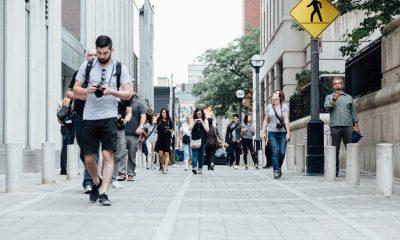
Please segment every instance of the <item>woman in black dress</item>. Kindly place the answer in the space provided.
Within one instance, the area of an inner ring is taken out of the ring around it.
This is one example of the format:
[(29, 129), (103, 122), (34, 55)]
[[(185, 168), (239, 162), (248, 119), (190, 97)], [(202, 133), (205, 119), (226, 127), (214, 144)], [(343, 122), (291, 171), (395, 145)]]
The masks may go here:
[(170, 118), (168, 110), (164, 109), (162, 109), (155, 119), (154, 117), (153, 123), (156, 124), (158, 136), (155, 149), (159, 152), (159, 155), (160, 163), (162, 167), (162, 171), (165, 175), (166, 174), (168, 170), (169, 159), (169, 155), (171, 144), (172, 135), (173, 129), (173, 124)]

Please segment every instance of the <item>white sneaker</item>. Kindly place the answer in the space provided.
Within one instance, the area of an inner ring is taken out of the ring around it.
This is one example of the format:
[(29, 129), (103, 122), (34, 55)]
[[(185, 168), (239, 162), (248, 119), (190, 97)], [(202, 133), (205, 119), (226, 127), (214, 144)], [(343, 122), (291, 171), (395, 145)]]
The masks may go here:
[(111, 184), (113, 188), (120, 189), (124, 188), (118, 183), (120, 182), (117, 181), (113, 181)]
[(234, 168), (237, 169), (240, 167), (237, 165), (235, 165)]

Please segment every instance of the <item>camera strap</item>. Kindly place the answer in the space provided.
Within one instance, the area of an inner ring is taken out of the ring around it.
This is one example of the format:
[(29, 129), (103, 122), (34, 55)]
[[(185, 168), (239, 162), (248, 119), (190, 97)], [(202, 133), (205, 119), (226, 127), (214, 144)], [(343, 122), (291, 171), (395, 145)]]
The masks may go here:
[[(83, 86), (83, 88), (87, 88), (89, 83), (90, 75), (90, 73), (95, 64), (95, 62), (93, 61), (89, 61), (87, 64), (85, 71), (85, 80)], [(116, 74), (115, 72), (117, 84), (117, 90), (119, 90), (120, 86), (120, 81), (122, 69), (122, 63), (119, 61), (117, 61), (116, 64), (117, 65), (113, 67), (113, 71), (111, 75), (112, 78), (112, 76), (114, 71), (114, 67), (116, 72)], [(110, 81), (111, 83), (111, 78)]]
[[(285, 129), (286, 127), (283, 121), (278, 115), (274, 106), (272, 104), (272, 107), (274, 111), (275, 115), (281, 124), (281, 126), (282, 124)], [(281, 107), (280, 111), (281, 109), (281, 116), (282, 114), (282, 104), (280, 105)]]

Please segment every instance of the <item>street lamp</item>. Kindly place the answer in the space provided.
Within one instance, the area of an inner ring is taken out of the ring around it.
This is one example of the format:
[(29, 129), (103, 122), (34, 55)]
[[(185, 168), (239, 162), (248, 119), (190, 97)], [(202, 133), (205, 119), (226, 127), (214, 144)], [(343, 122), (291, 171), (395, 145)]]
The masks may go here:
[[(257, 151), (261, 150), (261, 144), (262, 142), (260, 134), (261, 129), (260, 106), (259, 82), (259, 78), (260, 68), (262, 68), (265, 62), (266, 61), (262, 59), (260, 55), (257, 54), (252, 57), (250, 62), (252, 66), (255, 70), (256, 77), (255, 80), (255, 90), (254, 92), (256, 96), (256, 149)], [(260, 155), (259, 152), (258, 155)]]
[(236, 96), (239, 102), (239, 122), (242, 122), (242, 101), (245, 95), (245, 94), (243, 90), (237, 90), (236, 92)]

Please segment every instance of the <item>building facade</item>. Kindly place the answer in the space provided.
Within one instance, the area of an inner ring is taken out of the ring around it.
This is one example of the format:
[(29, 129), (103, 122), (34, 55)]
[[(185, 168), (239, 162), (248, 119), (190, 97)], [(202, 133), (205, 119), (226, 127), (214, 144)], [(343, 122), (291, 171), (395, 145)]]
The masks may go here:
[(247, 27), (259, 27), (260, 25), (260, 0), (242, 0), (243, 2), (242, 6), (243, 4), (242, 11), (243, 11), (242, 18), (242, 27), (243, 35), (245, 35), (249, 33), (249, 28)]
[(205, 65), (197, 64), (189, 64), (188, 67), (188, 83), (191, 84), (195, 84), (204, 80), (204, 76), (203, 71), (205, 67)]
[(139, 60), (140, 66), (138, 84), (138, 89), (139, 97), (145, 100), (149, 106), (154, 106), (154, 8), (151, 4), (149, 0), (145, 0), (142, 5), (140, 9), (140, 22), (139, 27), (140, 35), (139, 33), (140, 41), (140, 56)]

